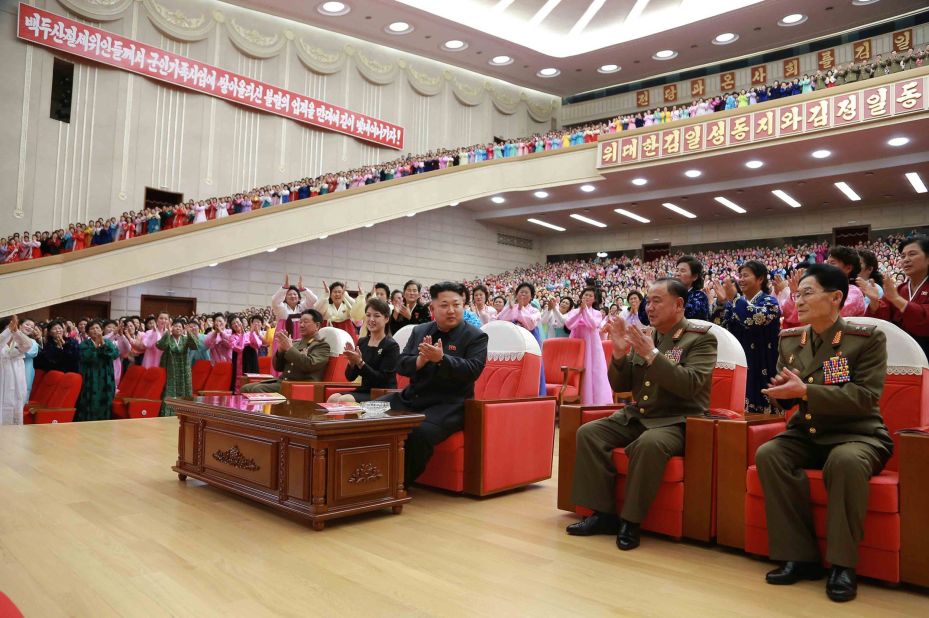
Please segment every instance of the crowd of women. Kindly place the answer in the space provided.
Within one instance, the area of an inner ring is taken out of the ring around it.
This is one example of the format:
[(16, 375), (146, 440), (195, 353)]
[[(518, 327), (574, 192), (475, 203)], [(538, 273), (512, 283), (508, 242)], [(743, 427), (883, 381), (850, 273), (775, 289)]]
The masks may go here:
[[(536, 265), (465, 282), (469, 291), (464, 320), (478, 327), (492, 320), (506, 320), (524, 327), (541, 343), (549, 337), (577, 337), (587, 342), (582, 402), (593, 405), (612, 402), (600, 341), (614, 319), (641, 328), (648, 328), (647, 291), (652, 281), (668, 275), (679, 279), (689, 288), (685, 317), (713, 321), (731, 331), (744, 346), (748, 364), (747, 411), (768, 412), (768, 404), (761, 392), (775, 368), (779, 330), (798, 325), (796, 288), (805, 266), (824, 261), (844, 269), (852, 284), (841, 314), (847, 316), (873, 315), (898, 323), (929, 353), (929, 239), (925, 236), (895, 235), (856, 247), (830, 246), (823, 242), (786, 246), (727, 249), (669, 256), (649, 262), (631, 256)], [(235, 391), (238, 375), (259, 372), (259, 357), (275, 353), (281, 332), (291, 339), (300, 338), (299, 317), (310, 310), (319, 324), (344, 330), (351, 338), (349, 381), (362, 377), (362, 394), (374, 387), (390, 387), (396, 360), (391, 335), (406, 325), (430, 322), (429, 299), (420, 282), (411, 279), (399, 290), (377, 282), (367, 291), (359, 283), (350, 291), (345, 283), (321, 281), (319, 296), (305, 285), (302, 276), (293, 284), (286, 274), (267, 307), (252, 307), (240, 313), (188, 316), (129, 316), (115, 320), (52, 321), (41, 323), (14, 316), (0, 322), (0, 410), (5, 424), (20, 421), (23, 404), (28, 400), (35, 369), (82, 373), (85, 382), (77, 406), (76, 420), (108, 419), (114, 392), (129, 364), (167, 369), (166, 397), (191, 394), (191, 368), (197, 360), (232, 363), (234, 370), (228, 390)], [(544, 370), (540, 379), (540, 394), (545, 393)]]
[(0, 239), (0, 264), (9, 263), (60, 254), (238, 214), (326, 194), (344, 191), (407, 176), (489, 160), (514, 157), (596, 142), (601, 135), (713, 113), (863, 80), (880, 75), (895, 73), (922, 66), (929, 55), (929, 45), (899, 54), (878, 55), (870, 59), (763, 86), (696, 99), (690, 103), (620, 115), (611, 120), (537, 134), (528, 137), (433, 151), (420, 155), (408, 155), (391, 161), (284, 183), (259, 187), (233, 195), (188, 201), (180, 204), (151, 203), (141, 211), (125, 211), (119, 216), (74, 223), (54, 231), (16, 233)]

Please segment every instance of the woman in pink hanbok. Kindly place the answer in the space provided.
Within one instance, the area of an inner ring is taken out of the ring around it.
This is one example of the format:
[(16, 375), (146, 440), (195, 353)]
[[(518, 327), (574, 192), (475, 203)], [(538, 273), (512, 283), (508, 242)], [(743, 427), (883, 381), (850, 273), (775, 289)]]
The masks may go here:
[[(523, 327), (530, 332), (539, 344), (541, 350), (542, 340), (540, 324), (541, 320), (541, 311), (537, 308), (530, 304), (535, 298), (536, 294), (535, 287), (527, 282), (521, 282), (516, 289), (515, 295), (510, 294), (506, 305), (497, 315), (495, 319), (511, 322)], [(543, 366), (540, 373), (540, 396), (545, 396), (546, 389), (545, 384), (545, 372)]]
[(599, 332), (603, 320), (601, 312), (593, 307), (596, 296), (595, 288), (589, 287), (582, 292), (579, 307), (569, 312), (565, 317), (565, 327), (570, 329), (570, 337), (585, 340), (584, 373), (581, 382), (581, 398), (583, 405), (607, 405), (613, 403), (613, 393), (608, 379), (606, 362)]
[(244, 365), (243, 361), (246, 352), (245, 349), (250, 348), (254, 351), (254, 355), (257, 359), (257, 352), (260, 348), (262, 344), (260, 334), (257, 329), (251, 327), (246, 331), (241, 320), (238, 316), (234, 316), (230, 322), (232, 337), (231, 345), (233, 369), (230, 390), (234, 393), (238, 393), (238, 377), (244, 374)]

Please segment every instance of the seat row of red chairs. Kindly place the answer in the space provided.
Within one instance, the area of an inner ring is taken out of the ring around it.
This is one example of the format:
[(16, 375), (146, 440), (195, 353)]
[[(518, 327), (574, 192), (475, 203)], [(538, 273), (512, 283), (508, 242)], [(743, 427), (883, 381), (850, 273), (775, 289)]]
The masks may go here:
[(42, 424), (72, 422), (76, 411), (75, 406), (82, 387), (82, 376), (78, 373), (67, 373), (55, 370), (50, 371), (36, 370), (30, 397), (23, 410), (23, 424)]
[[(749, 554), (768, 557), (768, 544), (763, 492), (753, 460), (759, 446), (785, 429), (787, 417), (742, 414), (745, 386), (744, 353), (732, 347), (729, 332), (714, 326), (711, 330), (719, 342), (719, 355), (712, 382), (711, 409), (706, 417), (688, 419), (684, 457), (672, 457), (666, 468), (661, 489), (642, 528), (678, 539), (684, 537), (741, 549)], [(929, 518), (929, 392), (929, 363), (916, 342), (894, 324), (871, 318), (854, 318), (852, 322), (876, 325), (887, 337), (888, 371), (879, 408), (895, 442), (895, 453), (880, 475), (873, 476), (863, 537), (859, 547), (858, 575), (894, 583), (903, 582), (929, 587), (929, 536), (924, 531)], [(618, 409), (620, 405), (594, 407), (562, 406), (560, 415), (558, 508), (586, 515), (587, 511), (571, 503), (577, 430), (581, 424), (606, 416)], [(821, 470), (807, 470), (815, 525), (821, 548), (825, 549), (826, 492)], [(616, 483), (617, 513), (622, 509), (624, 474), (629, 465), (623, 449), (614, 450), (614, 463), (619, 473)]]

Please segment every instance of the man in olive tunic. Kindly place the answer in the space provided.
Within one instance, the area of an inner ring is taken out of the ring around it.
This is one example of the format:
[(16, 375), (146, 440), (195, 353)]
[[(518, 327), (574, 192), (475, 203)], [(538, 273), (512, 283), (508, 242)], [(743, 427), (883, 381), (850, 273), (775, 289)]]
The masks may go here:
[(282, 381), (294, 380), (309, 381), (318, 381), (323, 378), (330, 358), (330, 345), (317, 333), (323, 317), (314, 309), (307, 309), (301, 315), (299, 322), (301, 340), (292, 341), (290, 335), (282, 329), (278, 330), (275, 335), (277, 350), (272, 360), (272, 367), (281, 373), (280, 379), (264, 381), (243, 386), (241, 390), (244, 393), (257, 393), (280, 392)]
[(839, 316), (849, 288), (846, 273), (831, 265), (819, 264), (809, 267), (800, 282), (796, 298), (799, 320), (809, 325), (781, 331), (777, 374), (764, 392), (776, 406), (787, 409), (799, 404), (799, 409), (789, 420), (786, 430), (759, 448), (756, 454), (757, 471), (763, 488), (771, 559), (785, 561), (785, 565), (766, 574), (768, 584), (789, 585), (803, 579), (821, 579), (824, 574), (814, 528), (809, 485), (804, 468), (822, 468), (827, 494), (826, 560), (832, 565), (826, 585), (827, 596), (834, 601), (848, 601), (856, 597), (857, 585), (855, 573), (869, 493), (869, 478), (880, 471), (892, 454), (893, 443), (877, 406), (883, 390), (887, 364), (886, 339), (875, 327), (846, 322)]
[[(611, 322), (610, 333), (613, 349), (613, 359), (609, 368), (609, 381), (614, 391), (632, 391), (635, 401), (609, 417), (581, 425), (577, 434), (577, 453), (573, 489), (573, 502), (595, 511), (591, 516), (566, 528), (570, 535), (617, 534), (617, 546), (622, 550), (631, 550), (639, 546), (639, 528), (658, 492), (667, 462), (673, 456), (683, 454), (686, 417), (704, 414), (709, 406), (711, 379), (717, 357), (717, 340), (709, 331), (710, 325), (698, 325), (683, 318), (688, 291), (680, 280), (667, 278), (659, 280), (649, 288), (648, 318), (655, 331), (650, 336), (618, 319)], [(629, 459), (623, 508), (619, 518), (615, 512), (615, 480), (617, 471), (612, 461), (612, 450), (623, 446)]]

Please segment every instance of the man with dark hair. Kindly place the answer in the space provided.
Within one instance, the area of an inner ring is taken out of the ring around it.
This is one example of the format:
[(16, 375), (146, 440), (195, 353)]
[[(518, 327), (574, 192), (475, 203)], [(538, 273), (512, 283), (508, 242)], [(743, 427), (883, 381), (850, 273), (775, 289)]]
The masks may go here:
[(895, 287), (891, 282), (881, 287), (876, 282), (859, 278), (855, 283), (869, 299), (868, 314), (895, 323), (914, 338), (925, 353), (929, 356), (929, 281), (929, 237), (922, 235), (908, 237), (900, 243), (902, 268), (908, 279)]
[[(717, 339), (709, 332), (710, 326), (691, 323), (683, 316), (689, 289), (678, 279), (664, 278), (655, 282), (648, 291), (648, 315), (654, 330), (650, 337), (637, 328), (627, 328), (625, 320), (612, 320), (609, 333), (613, 351), (608, 378), (614, 391), (632, 391), (635, 401), (609, 417), (583, 424), (577, 432), (577, 451), (573, 487), (573, 503), (595, 511), (592, 515), (566, 528), (570, 535), (617, 534), (618, 549), (631, 550), (639, 546), (639, 528), (658, 492), (667, 462), (673, 456), (683, 454), (686, 417), (704, 414), (709, 406), (711, 382), (717, 356)], [(623, 446), (629, 459), (622, 514), (617, 515), (615, 489), (617, 471), (612, 460), (612, 450)]]
[(855, 570), (869, 495), (869, 479), (881, 470), (893, 452), (893, 442), (880, 414), (879, 401), (883, 390), (887, 363), (886, 338), (876, 327), (846, 323), (839, 314), (850, 286), (845, 271), (831, 265), (819, 263), (810, 267), (800, 280), (797, 301), (799, 318), (806, 326), (783, 330), (780, 334), (777, 373), (763, 392), (775, 407), (786, 410), (799, 405), (799, 409), (788, 421), (786, 430), (760, 447), (756, 454), (757, 472), (763, 488), (771, 559), (785, 561), (783, 566), (766, 574), (768, 584), (789, 585), (801, 580), (821, 579), (824, 574), (813, 520), (809, 484), (804, 468), (822, 469), (827, 494), (826, 559), (832, 566), (826, 586), (827, 596), (834, 601), (848, 601), (856, 597), (857, 586)]
[(464, 400), (474, 397), (474, 383), (483, 371), (487, 356), (488, 336), (479, 329), (463, 321), (466, 289), (462, 284), (446, 281), (430, 286), (431, 306), (435, 320), (415, 327), (400, 356), (398, 373), (411, 379), (410, 384), (401, 392), (381, 399), (390, 402), (392, 409), (420, 412), (426, 415), (425, 421), (411, 432), (407, 439), (405, 450), (405, 477), (407, 486), (415, 481), (425, 469), (436, 445), (464, 427)]
[(330, 351), (329, 343), (319, 336), (318, 330), (322, 321), (322, 315), (314, 309), (306, 309), (301, 315), (299, 322), (301, 340), (293, 341), (288, 333), (279, 329), (274, 336), (278, 347), (272, 361), (273, 368), (280, 372), (280, 379), (270, 380), (249, 384), (242, 387), (242, 392), (280, 392), (282, 381), (292, 380), (307, 381), (318, 381), (322, 379), (329, 361)]

